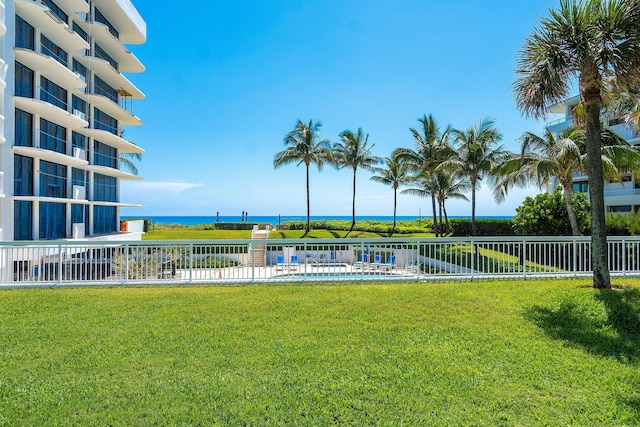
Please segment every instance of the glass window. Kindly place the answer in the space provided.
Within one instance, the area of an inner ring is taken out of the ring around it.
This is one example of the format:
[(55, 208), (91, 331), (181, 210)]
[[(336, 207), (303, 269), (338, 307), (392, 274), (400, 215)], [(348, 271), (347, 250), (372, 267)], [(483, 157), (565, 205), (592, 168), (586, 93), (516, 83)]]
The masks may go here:
[(14, 196), (33, 196), (33, 160), (32, 158), (19, 155), (14, 155)]
[(40, 197), (50, 197), (67, 198), (67, 167), (62, 165), (42, 160), (40, 160)]
[(18, 62), (15, 62), (15, 95), (21, 97), (34, 98), (34, 72), (29, 68)]
[(72, 224), (84, 223), (85, 227), (85, 235), (88, 236), (89, 234), (89, 223), (88, 219), (89, 215), (89, 206), (87, 205), (71, 204), (71, 220)]
[(588, 193), (589, 191), (588, 181), (575, 181), (577, 182), (573, 182), (572, 186), (574, 194), (575, 193)]
[(63, 154), (67, 154), (66, 147), (67, 129), (54, 123), (41, 118), (40, 121), (40, 148), (57, 152)]
[(85, 194), (88, 194), (88, 185), (87, 172), (81, 169), (73, 168), (72, 169), (72, 185), (75, 186), (80, 186), (85, 188)]
[(74, 32), (75, 32), (86, 41), (89, 42), (89, 38), (87, 33), (74, 21), (72, 25), (72, 28)]
[(55, 59), (66, 67), (68, 63), (68, 57), (67, 52), (54, 43), (45, 36), (41, 34), (41, 45), (42, 53)]
[(28, 201), (14, 201), (14, 240), (32, 240), (32, 202)]
[(72, 109), (74, 113), (78, 112), (82, 113), (83, 117), (81, 118), (86, 119), (87, 109), (87, 105), (86, 101), (83, 100), (75, 95), (72, 95)]
[(40, 99), (56, 106), (66, 111), (68, 103), (67, 98), (67, 90), (59, 86), (41, 75), (41, 82)]
[(116, 70), (118, 70), (118, 65), (117, 61), (110, 56), (101, 46), (96, 43), (95, 46), (95, 56), (104, 60), (110, 63), (112, 67)]
[(117, 91), (97, 76), (94, 76), (94, 90), (95, 94), (106, 96), (114, 102), (117, 103), (119, 102), (118, 93)]
[(112, 147), (102, 143), (96, 140), (94, 146), (94, 165), (105, 166), (110, 167), (116, 169), (118, 168), (118, 159), (117, 150)]
[(106, 25), (113, 36), (117, 38), (119, 37), (119, 33), (118, 32), (112, 24), (102, 15), (100, 11), (96, 8), (95, 11), (95, 21), (99, 22)]
[(96, 173), (94, 176), (94, 193), (93, 197), (94, 201), (98, 201), (117, 202), (117, 180), (115, 177), (111, 177)]
[(94, 234), (104, 234), (118, 231), (117, 225), (116, 208), (111, 206), (94, 206), (94, 215), (93, 222)]
[(75, 147), (80, 148), (84, 150), (86, 147), (86, 138), (85, 136), (74, 131), (73, 133), (72, 131), (72, 147)]
[(33, 118), (32, 114), (31, 114), (19, 109), (15, 109), (15, 137), (14, 146), (22, 146), (33, 147)]
[(59, 7), (52, 1), (50, 0), (43, 0), (43, 2), (59, 19), (65, 23), (68, 23), (68, 15)]
[(62, 203), (44, 202), (39, 203), (39, 237), (41, 240), (52, 239), (66, 238), (66, 205)]
[(81, 63), (75, 59), (72, 60), (73, 71), (79, 74), (85, 82), (88, 80), (88, 71), (86, 67)]
[(118, 135), (118, 121), (114, 118), (96, 108), (95, 107), (94, 124), (94, 128), (107, 131), (116, 135)]
[(21, 48), (25, 48), (31, 50), (35, 50), (35, 46), (34, 27), (29, 24), (20, 17), (21, 16), (16, 15), (15, 39), (15, 43), (16, 47)]

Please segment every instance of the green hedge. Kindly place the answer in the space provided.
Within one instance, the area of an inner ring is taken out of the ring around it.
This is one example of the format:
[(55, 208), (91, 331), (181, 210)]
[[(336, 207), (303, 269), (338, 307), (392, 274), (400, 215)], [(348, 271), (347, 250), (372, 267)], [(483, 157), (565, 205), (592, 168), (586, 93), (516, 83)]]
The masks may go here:
[[(514, 236), (515, 233), (512, 220), (500, 219), (476, 219), (476, 236)], [(470, 236), (472, 233), (472, 228), (471, 219), (461, 218), (449, 219), (452, 229), (452, 234), (457, 237)]]
[[(395, 228), (394, 234), (404, 234), (425, 233), (432, 232), (432, 220), (428, 219), (418, 219), (410, 221), (398, 221)], [(361, 220), (357, 222), (354, 231), (369, 232), (381, 234), (390, 233), (392, 228), (392, 221)], [(311, 229), (318, 229), (348, 231), (351, 227), (351, 221), (347, 220), (312, 220), (310, 223)], [(288, 225), (290, 230), (302, 230), (306, 229), (306, 221), (289, 221), (284, 224)]]

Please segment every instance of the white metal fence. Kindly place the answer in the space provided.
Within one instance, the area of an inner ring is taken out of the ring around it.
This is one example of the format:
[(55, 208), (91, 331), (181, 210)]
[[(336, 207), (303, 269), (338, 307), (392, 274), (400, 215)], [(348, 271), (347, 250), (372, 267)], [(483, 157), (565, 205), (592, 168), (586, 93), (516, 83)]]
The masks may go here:
[[(166, 284), (208, 283), (230, 284), (234, 283), (363, 280), (378, 281), (430, 280), (463, 278), (536, 277), (577, 277), (591, 275), (590, 237), (559, 237), (495, 238), (382, 239), (233, 240), (195, 241), (77, 242), (68, 241), (0, 243), (0, 287)], [(640, 237), (609, 237), (608, 242), (609, 268), (613, 276), (640, 276)]]

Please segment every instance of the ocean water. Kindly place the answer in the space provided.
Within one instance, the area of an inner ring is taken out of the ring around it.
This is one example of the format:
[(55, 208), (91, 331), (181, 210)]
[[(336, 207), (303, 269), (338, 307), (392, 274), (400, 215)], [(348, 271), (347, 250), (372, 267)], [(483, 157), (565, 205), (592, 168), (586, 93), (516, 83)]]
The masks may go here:
[[(211, 224), (217, 222), (241, 222), (241, 216), (221, 216), (218, 217), (214, 216), (144, 216), (149, 219), (154, 223), (175, 224), (190, 226), (204, 224)], [(306, 216), (255, 216), (249, 215), (247, 221), (253, 223), (269, 223), (273, 225), (290, 221), (306, 221)], [(393, 221), (393, 216), (357, 216), (355, 220)], [(351, 220), (351, 216), (311, 216), (311, 220)], [(476, 219), (513, 219), (513, 216), (477, 216)], [(414, 220), (420, 218), (425, 218), (425, 216), (420, 217), (416, 216), (397, 216), (397, 221), (408, 220)], [(471, 218), (467, 216), (451, 216), (448, 218)], [(123, 220), (142, 217), (132, 217), (122, 216)], [(432, 218), (427, 215), (426, 218)]]

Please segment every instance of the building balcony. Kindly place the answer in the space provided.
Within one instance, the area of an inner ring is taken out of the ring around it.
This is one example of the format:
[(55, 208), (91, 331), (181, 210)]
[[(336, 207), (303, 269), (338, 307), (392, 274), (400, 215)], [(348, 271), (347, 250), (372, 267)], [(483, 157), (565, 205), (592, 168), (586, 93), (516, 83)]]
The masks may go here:
[(92, 37), (93, 41), (105, 49), (112, 58), (118, 63), (119, 72), (134, 72), (139, 73), (145, 71), (145, 67), (135, 56), (135, 55), (124, 46), (119, 39), (112, 34), (107, 26), (99, 22), (91, 21), (82, 21), (78, 24)]
[(93, 4), (97, 7), (110, 23), (118, 29), (120, 39), (123, 44), (143, 44), (146, 40), (146, 24), (130, 0), (93, 0)]
[(0, 144), (2, 144), (6, 143), (6, 139), (4, 135), (5, 117), (2, 115), (0, 115)]
[(144, 153), (145, 150), (138, 146), (110, 132), (104, 130), (89, 128), (86, 128), (78, 130), (79, 133), (108, 145), (118, 150), (123, 153)]
[(79, 74), (74, 72), (53, 58), (44, 54), (27, 49), (19, 48), (15, 48), (15, 56), (16, 60), (34, 71), (38, 71), (47, 78), (62, 87), (68, 90), (78, 89), (82, 89), (87, 86), (83, 77)]
[(121, 179), (132, 180), (142, 180), (143, 178), (139, 176), (117, 169), (105, 166), (93, 165), (88, 165), (85, 169), (95, 173), (98, 173), (102, 175), (113, 177)]
[(8, 66), (4, 60), (4, 59), (0, 58), (0, 90), (2, 90), (6, 88), (6, 74)]
[(4, 187), (4, 172), (0, 171), (0, 198), (5, 198)]
[(85, 55), (75, 58), (81, 63), (99, 77), (110, 86), (117, 89), (133, 99), (138, 100), (144, 99), (145, 95), (132, 83), (122, 74), (113, 68), (109, 62), (103, 59), (85, 54)]
[[(77, 34), (69, 28), (68, 24), (62, 21), (45, 6), (38, 0), (15, 0), (16, 13), (23, 17), (33, 26), (40, 29), (46, 36), (63, 49), (69, 52), (74, 52), (90, 48), (89, 44)], [(83, 0), (67, 0), (71, 3), (75, 3), (80, 4)], [(61, 3), (59, 7), (64, 7)]]
[(16, 107), (35, 115), (38, 115), (48, 120), (68, 129), (75, 130), (85, 128), (89, 125), (88, 121), (83, 119), (81, 114), (74, 114), (47, 102), (36, 99), (14, 96), (14, 103)]
[[(126, 51), (126, 53), (121, 51), (119, 55), (114, 55), (113, 58), (118, 64), (119, 71), (114, 69), (115, 72), (129, 72), (140, 73), (146, 71), (144, 66), (133, 53)], [(88, 50), (86, 50), (81, 54), (86, 58), (85, 61), (80, 61), (88, 68), (94, 71), (94, 67), (104, 67), (104, 65), (100, 65), (99, 62), (105, 62), (109, 67), (113, 68), (113, 66), (106, 60), (95, 55), (95, 53)], [(106, 26), (100, 24), (100, 25), (106, 29)], [(94, 63), (98, 62), (98, 64)]]
[(120, 126), (141, 126), (142, 122), (138, 117), (125, 110), (118, 104), (106, 96), (95, 94), (83, 94), (79, 95), (90, 104), (117, 120)]
[(68, 155), (45, 149), (21, 146), (13, 146), (13, 153), (29, 157), (43, 160), (63, 165), (86, 168), (88, 161), (84, 160)]

